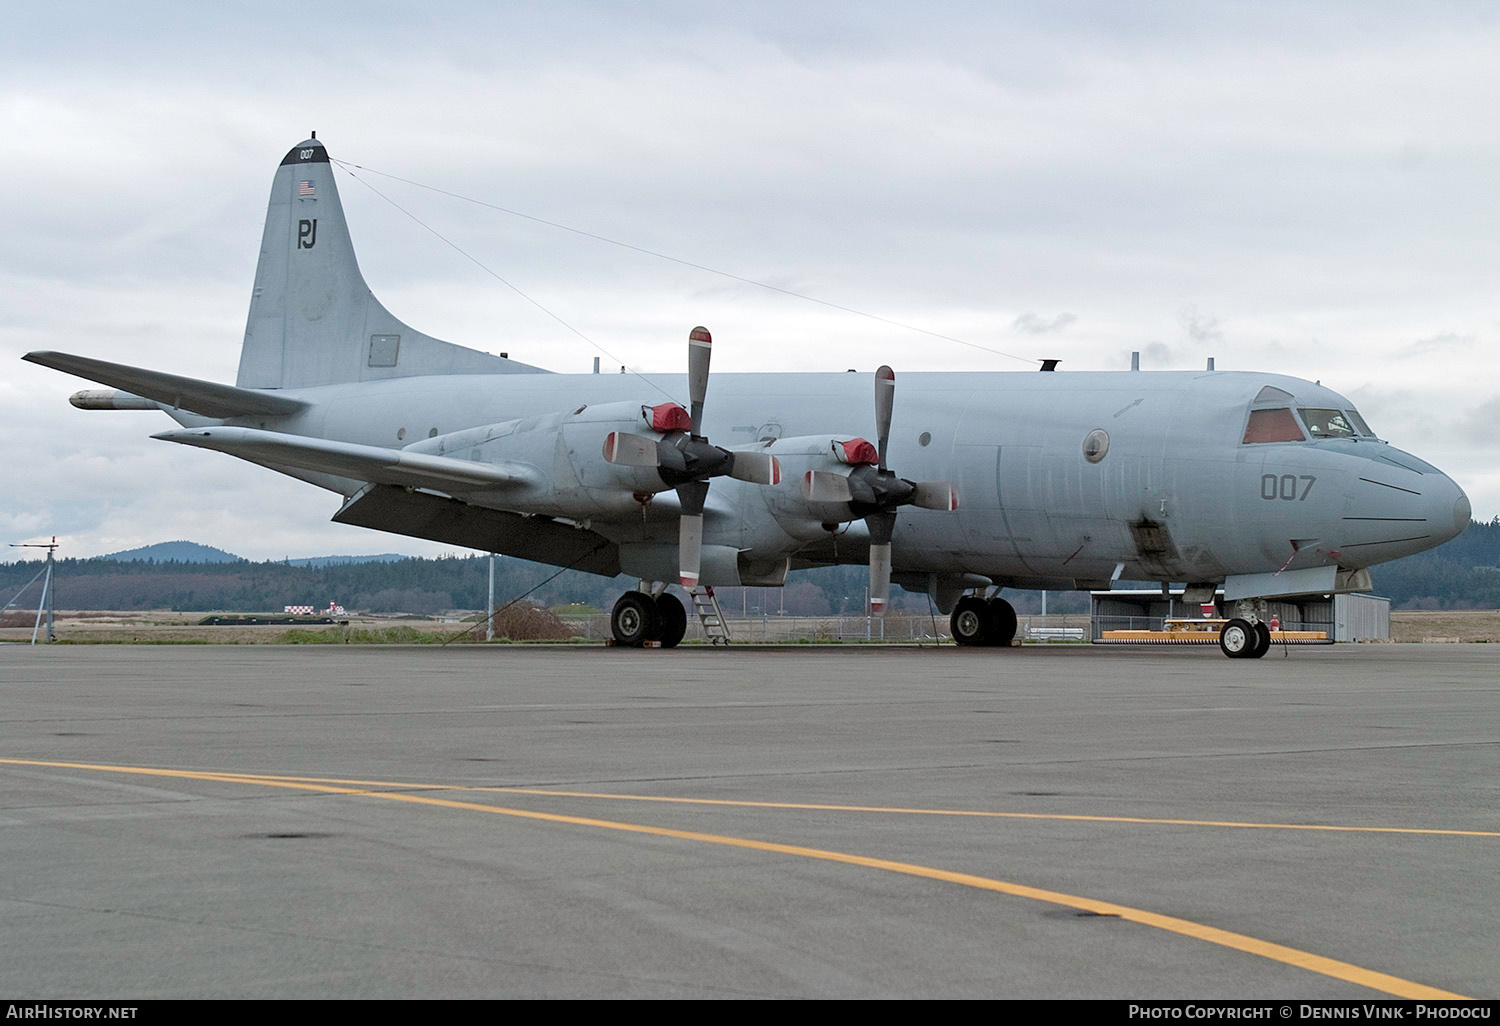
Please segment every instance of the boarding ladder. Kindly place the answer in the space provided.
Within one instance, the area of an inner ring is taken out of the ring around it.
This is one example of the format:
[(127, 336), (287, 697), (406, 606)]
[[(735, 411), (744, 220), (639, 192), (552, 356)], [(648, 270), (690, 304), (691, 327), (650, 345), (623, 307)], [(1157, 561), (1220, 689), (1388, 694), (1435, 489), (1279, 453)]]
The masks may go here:
[(731, 639), (730, 634), (711, 586), (703, 586), (690, 591), (696, 613), (705, 634), (713, 645), (728, 645)]

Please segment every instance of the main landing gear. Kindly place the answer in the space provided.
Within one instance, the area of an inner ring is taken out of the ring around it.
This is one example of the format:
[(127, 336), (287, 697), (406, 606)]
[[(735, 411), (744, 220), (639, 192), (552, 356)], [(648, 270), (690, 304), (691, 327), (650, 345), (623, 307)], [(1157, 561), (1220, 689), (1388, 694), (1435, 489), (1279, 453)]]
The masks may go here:
[(1016, 635), (1017, 617), (1013, 606), (1007, 601), (998, 597), (987, 600), (979, 596), (971, 595), (960, 599), (950, 618), (951, 633), (956, 643), (963, 646), (1008, 646)]
[(687, 625), (687, 614), (684, 606), (678, 598), (665, 592), (655, 596), (643, 591), (632, 591), (625, 594), (616, 602), (611, 615), (611, 630), (617, 644), (626, 647), (642, 647), (648, 641), (658, 642), (662, 648), (675, 648), (684, 637)]

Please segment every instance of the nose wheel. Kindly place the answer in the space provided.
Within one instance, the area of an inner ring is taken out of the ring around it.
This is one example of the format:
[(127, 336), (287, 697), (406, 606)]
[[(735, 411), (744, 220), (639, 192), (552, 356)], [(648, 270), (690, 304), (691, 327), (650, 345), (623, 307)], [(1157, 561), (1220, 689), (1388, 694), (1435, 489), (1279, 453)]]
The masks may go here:
[(1228, 621), (1221, 629), (1219, 643), (1224, 654), (1231, 658), (1261, 658), (1267, 653), (1271, 644), (1270, 630), (1264, 622), (1251, 622), (1241, 618), (1235, 618)]

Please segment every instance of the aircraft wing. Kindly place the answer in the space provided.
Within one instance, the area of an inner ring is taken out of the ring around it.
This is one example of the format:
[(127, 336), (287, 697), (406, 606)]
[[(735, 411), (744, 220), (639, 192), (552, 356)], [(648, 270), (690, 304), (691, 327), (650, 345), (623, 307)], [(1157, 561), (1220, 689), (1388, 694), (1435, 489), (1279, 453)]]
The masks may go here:
[(295, 414), (308, 406), (300, 400), (266, 391), (248, 389), (74, 355), (49, 351), (36, 351), (24, 355), (24, 360), (118, 388), (133, 394), (208, 417), (224, 419), (249, 415), (280, 416)]
[(220, 451), (263, 465), (289, 466), (368, 482), (462, 493), (529, 482), (529, 471), (520, 465), (487, 463), (241, 427), (180, 428), (155, 434), (151, 437)]
[(542, 516), (528, 516), (470, 504), (430, 492), (373, 484), (350, 498), (333, 518), (334, 522), (433, 540), (611, 577), (622, 573), (618, 546), (593, 530)]

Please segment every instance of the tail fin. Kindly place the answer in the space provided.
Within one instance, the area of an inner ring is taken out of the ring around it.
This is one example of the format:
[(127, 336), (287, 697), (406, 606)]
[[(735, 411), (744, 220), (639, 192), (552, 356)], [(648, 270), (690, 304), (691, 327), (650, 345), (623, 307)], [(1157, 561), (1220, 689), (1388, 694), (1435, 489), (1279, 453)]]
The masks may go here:
[(274, 178), (236, 384), (243, 388), (287, 388), (423, 375), (544, 372), (537, 368), (435, 339), (411, 329), (389, 313), (371, 292), (359, 271), (326, 148), (314, 138), (297, 145), (283, 158)]

